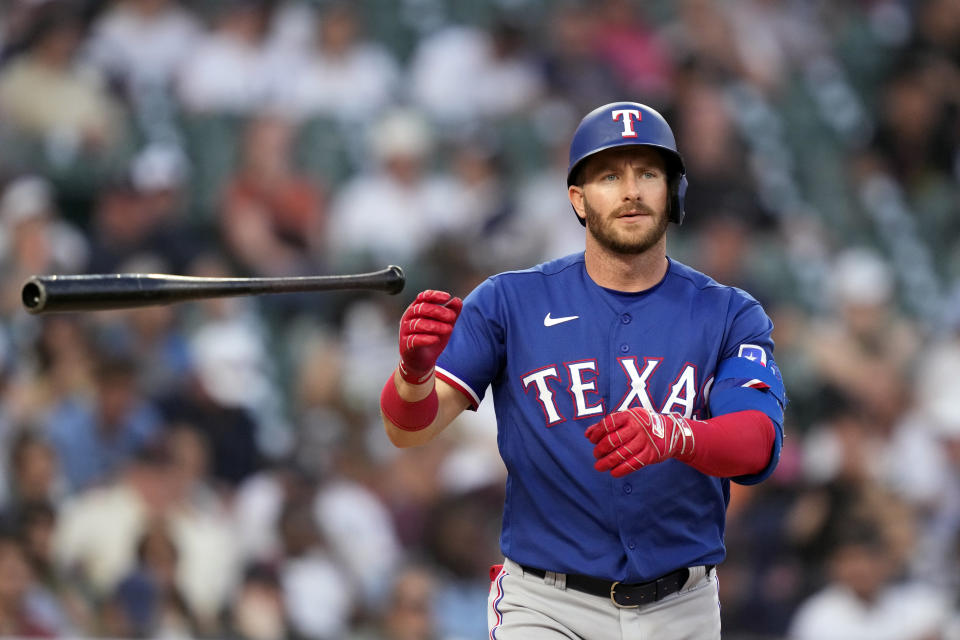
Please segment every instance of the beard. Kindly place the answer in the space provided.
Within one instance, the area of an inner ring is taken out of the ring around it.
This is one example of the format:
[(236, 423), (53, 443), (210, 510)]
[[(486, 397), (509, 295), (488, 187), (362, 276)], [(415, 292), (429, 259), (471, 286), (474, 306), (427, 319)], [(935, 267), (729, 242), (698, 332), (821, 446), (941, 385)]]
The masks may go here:
[[(588, 202), (584, 200), (587, 230), (601, 246), (615, 253), (625, 255), (635, 255), (644, 253), (659, 242), (665, 234), (669, 223), (669, 218), (666, 210), (657, 213), (645, 205), (641, 204), (628, 204), (618, 208), (608, 215), (604, 215), (592, 207)], [(644, 229), (625, 229), (615, 227), (615, 221), (622, 212), (630, 210), (639, 210), (651, 216), (654, 222), (654, 226)]]

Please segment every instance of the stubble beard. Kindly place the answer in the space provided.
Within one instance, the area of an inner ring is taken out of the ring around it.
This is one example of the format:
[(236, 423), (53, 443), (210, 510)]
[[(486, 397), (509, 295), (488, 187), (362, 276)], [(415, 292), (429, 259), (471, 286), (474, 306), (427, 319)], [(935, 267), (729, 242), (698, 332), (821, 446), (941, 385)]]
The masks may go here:
[[(657, 213), (645, 205), (639, 204), (632, 204), (624, 205), (608, 215), (604, 215), (592, 207), (588, 202), (584, 200), (587, 230), (601, 246), (610, 251), (622, 255), (636, 255), (644, 253), (661, 241), (667, 230), (669, 222), (666, 210)], [(653, 217), (655, 224), (647, 229), (632, 231), (615, 228), (615, 221), (622, 211), (638, 209)]]

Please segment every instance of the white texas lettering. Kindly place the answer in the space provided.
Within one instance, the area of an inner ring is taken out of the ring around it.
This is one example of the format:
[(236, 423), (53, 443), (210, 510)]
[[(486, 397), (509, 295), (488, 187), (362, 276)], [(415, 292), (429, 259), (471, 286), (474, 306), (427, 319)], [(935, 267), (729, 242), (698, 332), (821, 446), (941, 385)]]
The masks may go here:
[[(569, 371), (571, 384), (569, 390), (573, 398), (576, 411), (575, 419), (592, 415), (602, 415), (604, 411), (602, 400), (596, 404), (587, 406), (586, 392), (598, 393), (596, 382), (597, 364), (593, 359), (589, 361), (568, 363), (567, 367)], [(589, 381), (584, 381), (583, 376), (584, 371), (591, 371), (595, 377)]]
[(525, 391), (528, 390), (531, 383), (535, 384), (537, 391), (537, 398), (544, 412), (547, 422), (547, 426), (551, 426), (563, 420), (553, 400), (553, 393), (546, 382), (549, 377), (559, 381), (560, 379), (556, 368), (553, 366), (537, 370), (521, 378)]
[[(696, 367), (688, 362), (671, 387), (671, 392), (662, 409), (661, 413), (679, 413), (686, 418), (691, 418), (693, 413), (694, 404), (696, 397)], [(675, 409), (678, 405), (683, 411)]]
[[(599, 363), (593, 359), (564, 363), (564, 366), (550, 365), (533, 371), (520, 378), (525, 392), (529, 394), (531, 388), (535, 389), (535, 397), (541, 408), (547, 428), (567, 420), (561, 413), (557, 400), (557, 392), (564, 388), (569, 393), (572, 401), (573, 420), (594, 416), (598, 417), (607, 413), (599, 378)], [(699, 374), (697, 366), (688, 362), (675, 378), (665, 401), (661, 407), (656, 407), (650, 396), (649, 386), (651, 378), (663, 361), (663, 358), (645, 357), (642, 369), (638, 366), (638, 357), (617, 358), (630, 388), (612, 411), (622, 411), (637, 405), (659, 413), (676, 413), (686, 418), (699, 418), (694, 412), (697, 407), (704, 408), (714, 380), (711, 375), (699, 391), (697, 387)], [(559, 372), (566, 368), (567, 380), (562, 379)]]
[(630, 386), (630, 390), (618, 404), (616, 411), (626, 410), (636, 399), (642, 407), (649, 410), (656, 410), (647, 392), (647, 381), (656, 368), (661, 364), (663, 358), (645, 358), (643, 371), (638, 373), (636, 357), (617, 358), (628, 378)]

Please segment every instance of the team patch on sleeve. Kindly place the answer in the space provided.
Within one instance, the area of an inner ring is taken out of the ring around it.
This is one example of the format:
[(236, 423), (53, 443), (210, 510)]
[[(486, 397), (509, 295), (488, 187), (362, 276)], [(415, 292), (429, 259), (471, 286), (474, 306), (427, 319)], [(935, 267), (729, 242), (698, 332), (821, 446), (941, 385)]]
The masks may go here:
[(761, 346), (744, 343), (739, 346), (738, 357), (746, 359), (764, 366), (767, 366), (767, 357), (766, 352)]

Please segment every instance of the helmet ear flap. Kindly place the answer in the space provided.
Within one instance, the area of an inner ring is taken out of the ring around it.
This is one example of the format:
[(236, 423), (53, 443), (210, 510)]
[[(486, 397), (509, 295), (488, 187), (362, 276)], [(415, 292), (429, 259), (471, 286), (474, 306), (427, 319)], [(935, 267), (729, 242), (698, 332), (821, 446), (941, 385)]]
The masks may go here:
[(671, 181), (671, 191), (670, 212), (669, 219), (678, 225), (682, 224), (685, 215), (684, 204), (688, 183), (685, 173), (679, 173), (679, 179), (675, 178)]

